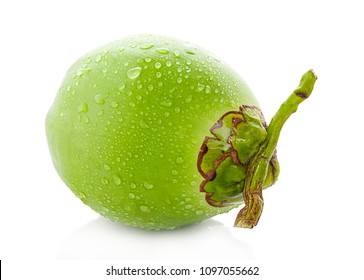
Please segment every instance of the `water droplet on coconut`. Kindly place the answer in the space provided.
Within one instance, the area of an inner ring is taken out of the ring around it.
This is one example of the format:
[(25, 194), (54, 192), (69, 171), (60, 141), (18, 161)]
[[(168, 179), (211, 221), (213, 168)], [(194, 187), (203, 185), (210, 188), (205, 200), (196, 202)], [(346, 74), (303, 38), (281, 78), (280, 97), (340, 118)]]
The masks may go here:
[(102, 184), (107, 185), (109, 184), (109, 180), (106, 178), (102, 178), (101, 181)]
[(139, 122), (139, 126), (142, 128), (149, 128), (149, 127), (145, 121), (144, 120), (140, 120)]
[(149, 190), (153, 188), (154, 186), (151, 184), (146, 182), (145, 181), (143, 185), (145, 189)]
[(76, 75), (80, 77), (81, 76), (83, 75), (83, 70), (82, 69), (78, 69), (76, 72)]
[(161, 63), (160, 62), (156, 62), (155, 65), (156, 70), (157, 69), (161, 68)]
[(78, 112), (80, 113), (84, 112), (84, 113), (88, 111), (88, 105), (86, 103), (82, 103), (78, 108)]
[(155, 45), (151, 44), (145, 44), (139, 47), (141, 48), (139, 49), (146, 50), (151, 48)]
[(111, 168), (110, 165), (106, 164), (105, 163), (103, 167), (105, 168), (103, 169), (108, 171), (112, 169)]
[(156, 49), (157, 52), (161, 54), (168, 54), (169, 52), (169, 50), (165, 48), (160, 48)]
[(109, 209), (105, 207), (101, 207), (100, 214), (106, 215), (105, 214), (110, 211)]
[(160, 105), (167, 107), (171, 107), (172, 105), (172, 101), (168, 100), (165, 100), (161, 102)]
[(183, 163), (184, 159), (181, 157), (177, 157), (176, 159), (176, 163), (180, 164)]
[(103, 94), (99, 93), (100, 94), (96, 94), (94, 98), (95, 102), (98, 104), (105, 104), (105, 102)]
[(141, 73), (142, 68), (140, 67), (136, 67), (129, 69), (127, 72), (127, 77), (130, 79), (136, 79)]
[(150, 212), (149, 208), (146, 206), (143, 205), (139, 207), (142, 212)]
[(77, 197), (81, 199), (81, 200), (86, 198), (86, 194), (82, 192), (80, 192), (76, 194)]
[(123, 83), (122, 82), (118, 88), (118, 89), (121, 93), (125, 88), (125, 84)]
[(201, 92), (202, 91), (204, 90), (205, 86), (205, 85), (199, 83), (197, 87), (197, 91)]
[(120, 185), (121, 184), (121, 180), (119, 176), (115, 174), (113, 176), (113, 180), (116, 185)]
[(192, 100), (192, 95), (190, 95), (186, 97), (185, 101), (186, 103), (190, 103)]
[(114, 101), (112, 102), (111, 103), (111, 107), (116, 108), (119, 106), (119, 103)]
[(190, 185), (194, 187), (197, 187), (198, 185), (199, 184), (195, 181), (191, 181)]

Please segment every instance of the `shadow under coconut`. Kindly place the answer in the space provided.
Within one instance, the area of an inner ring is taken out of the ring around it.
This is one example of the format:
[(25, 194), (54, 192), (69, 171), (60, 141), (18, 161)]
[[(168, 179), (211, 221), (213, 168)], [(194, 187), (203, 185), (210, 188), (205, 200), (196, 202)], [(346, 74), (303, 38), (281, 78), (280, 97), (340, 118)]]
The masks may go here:
[(73, 232), (66, 238), (62, 242), (56, 256), (57, 259), (78, 259), (89, 260), (96, 259), (100, 260), (105, 259), (118, 259), (137, 260), (142, 259), (159, 260), (163, 259), (176, 260), (180, 260), (249, 259), (253, 259), (253, 251), (251, 246), (234, 237), (230, 230), (221, 223), (212, 219), (173, 230), (152, 231), (148, 231), (122, 225), (108, 220), (102, 217), (91, 221)]

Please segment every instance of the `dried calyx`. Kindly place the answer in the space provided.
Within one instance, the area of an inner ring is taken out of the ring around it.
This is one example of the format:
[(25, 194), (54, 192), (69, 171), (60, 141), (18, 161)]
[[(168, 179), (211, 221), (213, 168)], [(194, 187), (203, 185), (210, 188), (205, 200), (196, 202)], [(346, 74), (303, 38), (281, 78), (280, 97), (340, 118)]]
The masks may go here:
[(205, 192), (206, 202), (215, 207), (224, 207), (245, 202), (245, 207), (238, 213), (235, 223), (235, 227), (242, 227), (251, 228), (257, 225), (263, 209), (263, 203), (262, 190), (274, 184), (279, 174), (279, 166), (276, 154), (276, 147), (282, 127), (291, 114), (295, 112), (299, 104), (311, 95), (317, 77), (311, 69), (303, 75), (299, 85), (281, 106), (270, 122), (269, 126), (265, 123), (263, 115), (258, 107), (242, 105), (238, 111), (231, 111), (224, 114), (211, 128), (212, 137), (206, 137), (201, 147), (197, 162), (198, 170), (204, 179), (200, 186), (200, 191)]

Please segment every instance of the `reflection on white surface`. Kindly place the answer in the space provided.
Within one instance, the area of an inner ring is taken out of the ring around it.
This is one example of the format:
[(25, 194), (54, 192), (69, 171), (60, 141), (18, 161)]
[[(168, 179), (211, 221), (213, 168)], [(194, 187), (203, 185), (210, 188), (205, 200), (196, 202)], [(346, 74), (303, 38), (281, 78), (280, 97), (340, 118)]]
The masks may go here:
[(120, 225), (100, 217), (100, 218), (93, 220), (72, 233), (62, 242), (57, 255), (57, 259), (126, 259), (130, 260), (145, 259), (197, 260), (210, 259), (253, 259), (253, 254), (251, 246), (238, 239), (232, 235), (228, 228), (221, 223), (212, 219), (171, 231), (147, 231)]

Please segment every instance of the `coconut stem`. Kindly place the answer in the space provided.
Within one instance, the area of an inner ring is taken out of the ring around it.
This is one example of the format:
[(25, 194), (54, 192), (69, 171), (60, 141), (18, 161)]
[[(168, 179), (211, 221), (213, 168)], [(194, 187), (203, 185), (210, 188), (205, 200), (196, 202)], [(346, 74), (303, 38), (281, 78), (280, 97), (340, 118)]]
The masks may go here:
[(282, 127), (292, 113), (296, 112), (298, 105), (310, 96), (317, 78), (313, 70), (308, 70), (302, 77), (299, 85), (282, 105), (273, 117), (267, 129), (267, 137), (254, 157), (250, 162), (248, 169), (247, 176), (244, 185), (243, 197), (245, 203), (245, 207), (239, 211), (234, 224), (236, 227), (253, 228), (258, 222), (263, 209), (263, 204), (262, 189), (264, 181), (267, 176), (269, 163), (274, 154)]

